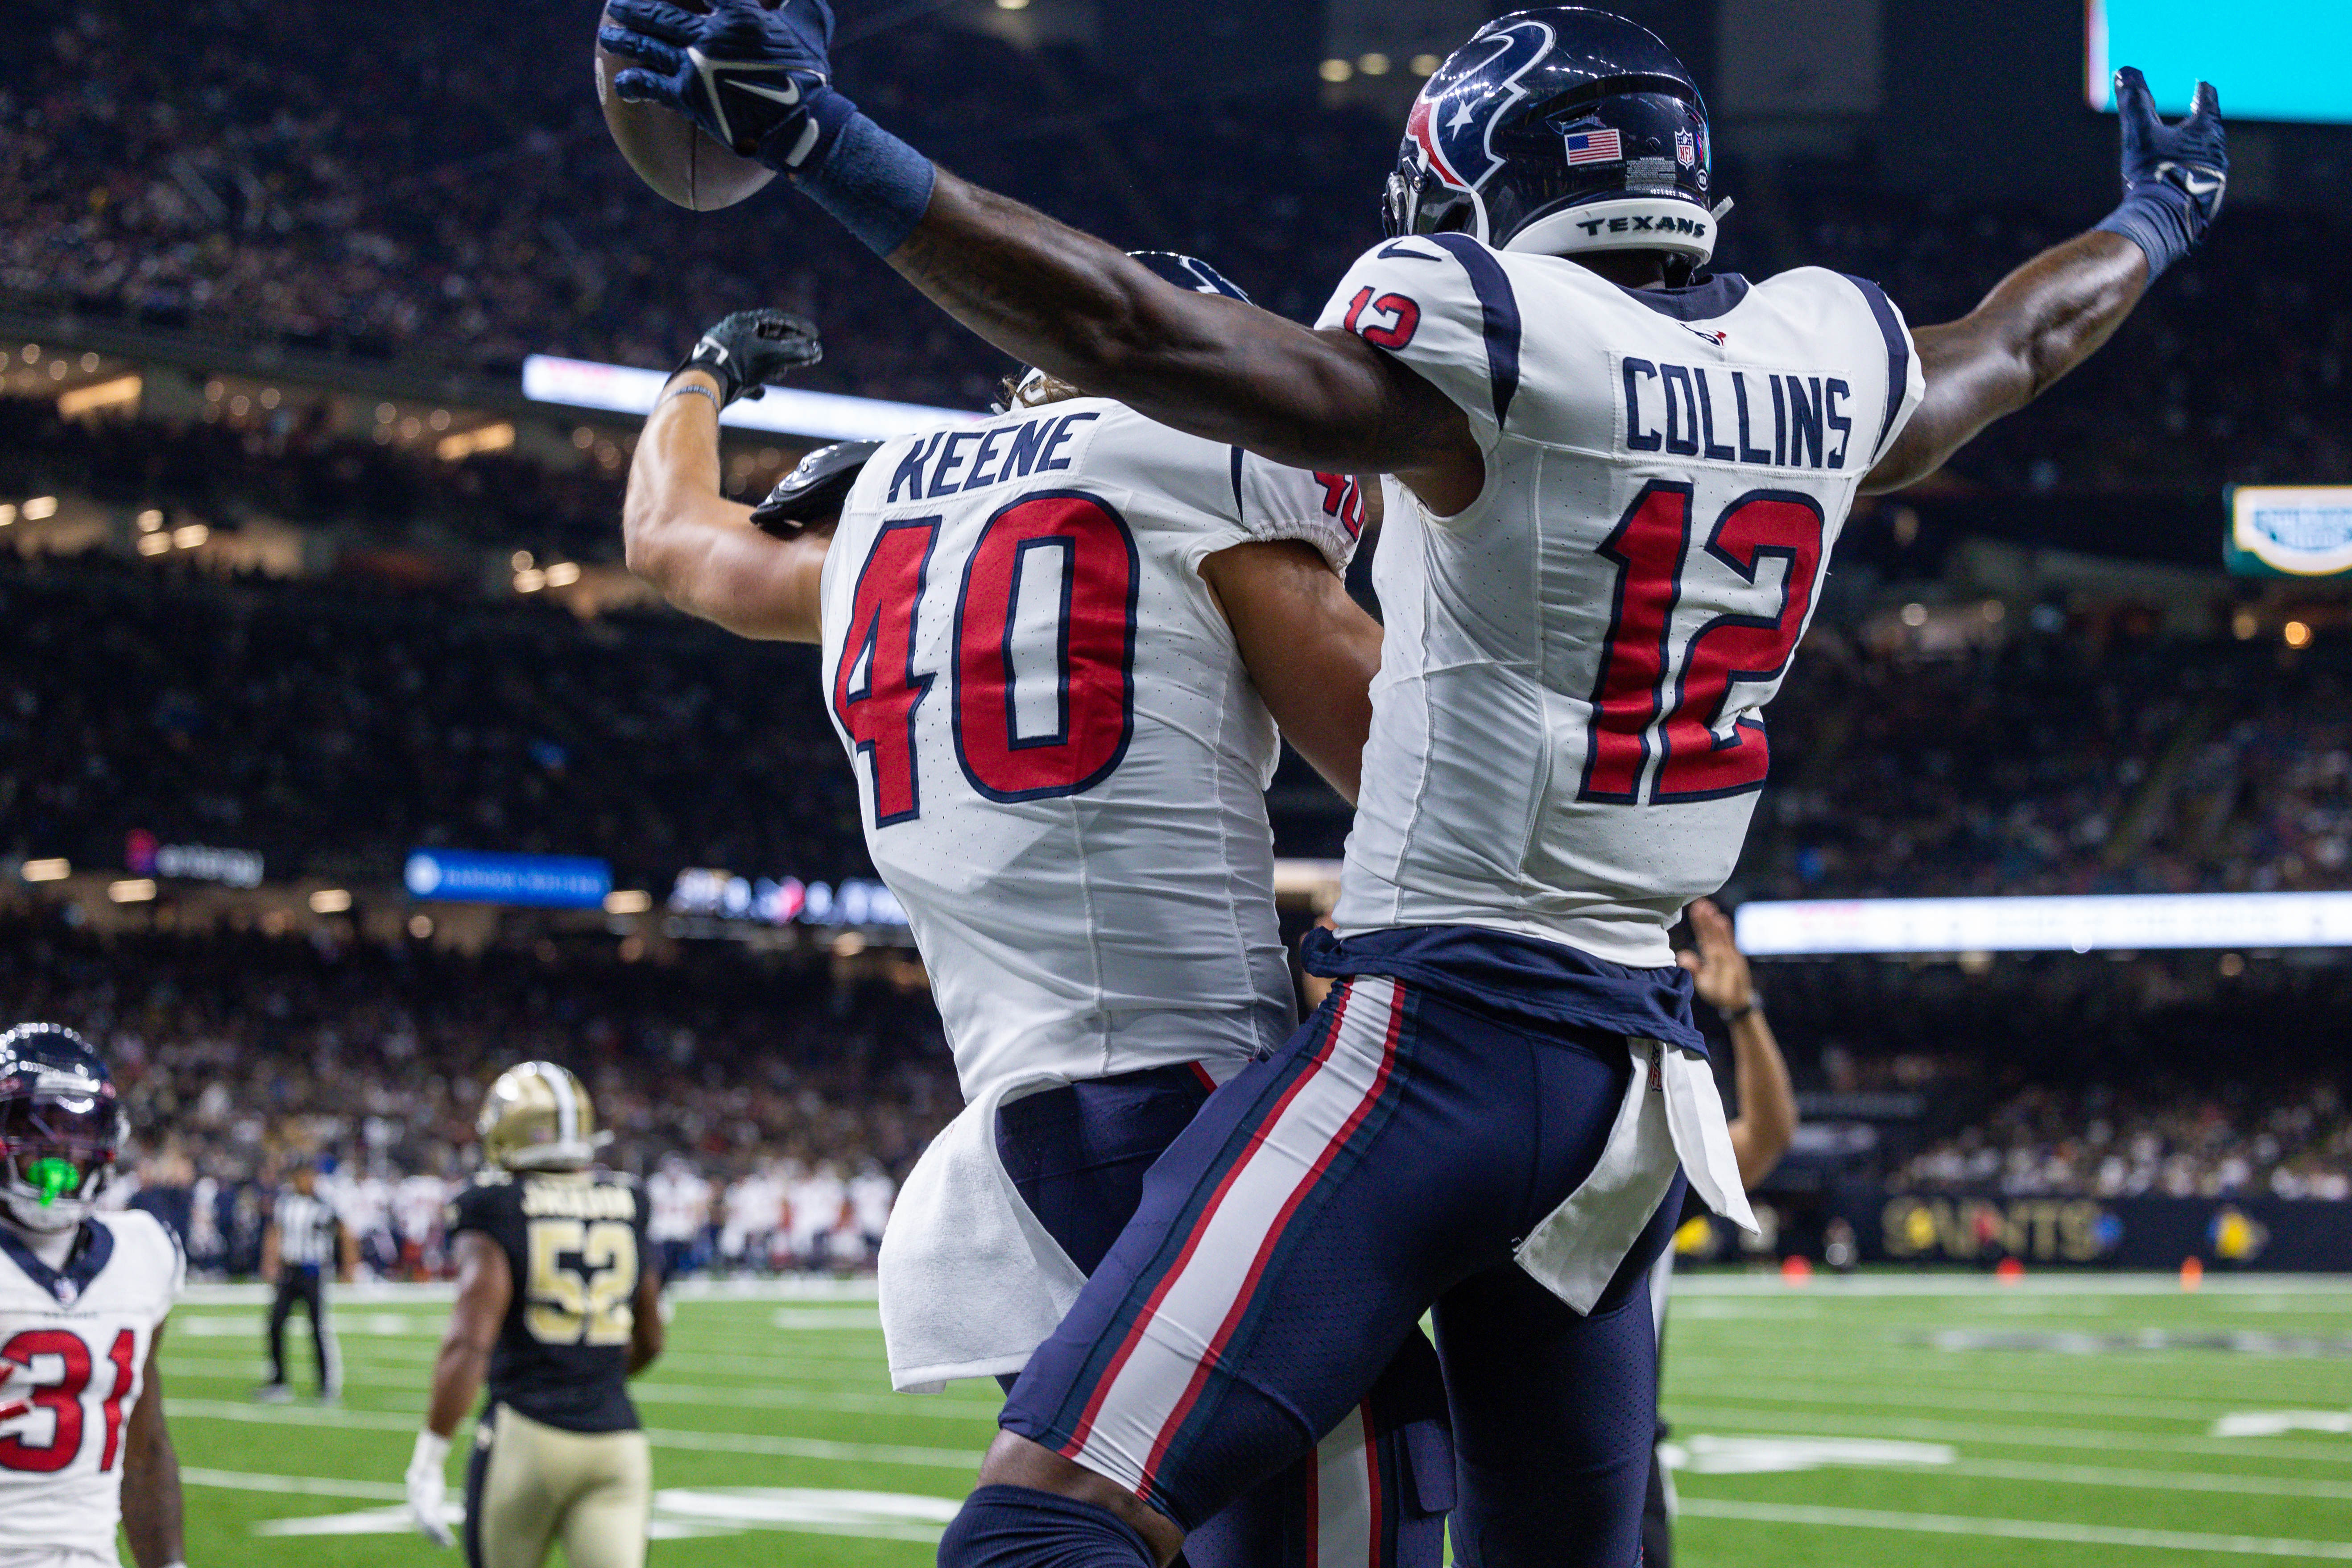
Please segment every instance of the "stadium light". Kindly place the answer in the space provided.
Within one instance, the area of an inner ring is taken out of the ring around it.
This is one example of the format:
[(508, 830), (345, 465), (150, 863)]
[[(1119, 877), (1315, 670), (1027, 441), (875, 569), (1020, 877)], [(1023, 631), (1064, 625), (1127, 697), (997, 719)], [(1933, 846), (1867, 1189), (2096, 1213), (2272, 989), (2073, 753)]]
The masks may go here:
[(308, 903), (314, 913), (324, 915), (342, 913), (352, 908), (353, 897), (346, 889), (321, 889), (311, 893)]
[(639, 889), (625, 889), (610, 892), (604, 900), (604, 911), (613, 915), (632, 915), (648, 912), (654, 904), (650, 891)]
[(173, 531), (171, 535), (171, 542), (174, 547), (184, 549), (200, 548), (209, 541), (210, 531), (207, 525), (199, 523), (187, 525)]
[(43, 521), (55, 515), (58, 509), (58, 500), (54, 496), (38, 496), (27, 500), (21, 505), (21, 515), (26, 521)]
[[(731, 404), (720, 416), (724, 425), (831, 440), (885, 439), (948, 424), (975, 422), (982, 416), (969, 411), (844, 395), (788, 387), (769, 387), (761, 399)], [(523, 395), (534, 402), (638, 416), (650, 413), (668, 375), (667, 372), (534, 354), (525, 359), (522, 375)]]
[(107, 890), (109, 898), (116, 903), (130, 903), (153, 900), (157, 893), (157, 885), (154, 879), (142, 878), (118, 880), (110, 884)]
[(583, 569), (579, 563), (571, 562), (553, 563), (545, 569), (543, 574), (545, 584), (550, 587), (563, 587), (577, 583), (583, 574)]
[(169, 552), (173, 547), (169, 535), (159, 532), (142, 534), (139, 537), (136, 547), (139, 553), (143, 556), (154, 556)]
[(19, 509), (13, 503), (0, 503), (0, 527), (11, 526), (16, 521)]
[(29, 884), (64, 880), (71, 875), (70, 862), (63, 857), (26, 860), (20, 869), (21, 879)]
[(1737, 938), (1743, 951), (1755, 956), (2054, 952), (2352, 947), (2352, 892), (2005, 897), (1747, 902), (1736, 911)]
[(162, 530), (164, 520), (164, 513), (159, 509), (149, 509), (140, 512), (136, 519), (138, 530), (142, 533), (152, 533)]
[(136, 405), (141, 396), (143, 384), (141, 375), (131, 374), (64, 392), (57, 399), (57, 409), (62, 418), (75, 418), (107, 409)]

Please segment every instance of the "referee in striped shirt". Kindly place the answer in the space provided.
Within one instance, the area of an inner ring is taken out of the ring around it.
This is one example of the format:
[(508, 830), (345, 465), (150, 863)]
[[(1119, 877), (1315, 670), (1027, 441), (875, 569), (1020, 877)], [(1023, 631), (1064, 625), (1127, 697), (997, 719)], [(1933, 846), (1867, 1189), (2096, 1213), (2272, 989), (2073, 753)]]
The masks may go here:
[(341, 1282), (351, 1282), (356, 1261), (356, 1241), (319, 1191), (316, 1163), (305, 1163), (294, 1168), (291, 1185), (277, 1194), (264, 1237), (261, 1266), (262, 1279), (277, 1287), (267, 1325), (271, 1377), (255, 1394), (263, 1403), (283, 1403), (290, 1399), (284, 1352), (286, 1322), (298, 1301), (306, 1309), (312, 1331), (320, 1402), (335, 1401), (340, 1390), (340, 1355), (326, 1309), (325, 1276), (331, 1268)]

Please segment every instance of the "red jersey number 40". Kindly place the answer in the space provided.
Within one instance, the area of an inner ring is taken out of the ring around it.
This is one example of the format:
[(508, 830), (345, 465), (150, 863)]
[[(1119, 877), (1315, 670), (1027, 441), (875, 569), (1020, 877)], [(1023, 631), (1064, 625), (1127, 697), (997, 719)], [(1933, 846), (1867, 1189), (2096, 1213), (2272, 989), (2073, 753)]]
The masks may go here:
[[(985, 525), (956, 577), (950, 721), (959, 766), (973, 791), (994, 802), (1014, 802), (1081, 794), (1107, 779), (1123, 759), (1134, 730), (1134, 659), (1139, 560), (1131, 533), (1118, 514), (1097, 498), (1074, 491), (1034, 494), (1000, 510)], [(915, 719), (939, 672), (915, 669), (915, 631), (942, 518), (888, 522), (878, 534), (856, 581), (849, 626), (832, 683), (834, 712), (870, 769), (876, 827), (915, 819), (921, 811)], [(1050, 670), (1054, 682), (1051, 722), (1023, 721), (1021, 690)], [(1040, 604), (1055, 606), (1051, 626), (1024, 623)]]

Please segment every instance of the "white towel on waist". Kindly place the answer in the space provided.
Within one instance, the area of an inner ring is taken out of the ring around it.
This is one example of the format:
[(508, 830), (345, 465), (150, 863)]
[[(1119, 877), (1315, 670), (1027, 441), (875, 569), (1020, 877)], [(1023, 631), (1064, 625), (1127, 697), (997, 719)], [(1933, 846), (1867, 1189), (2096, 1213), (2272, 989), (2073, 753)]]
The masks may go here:
[(1074, 1303), (1086, 1279), (1022, 1200), (997, 1151), (997, 1111), (1007, 1101), (1068, 1082), (1053, 1076), (1000, 1082), (975, 1100), (926, 1148), (898, 1195), (877, 1258), (880, 1311), (893, 1389), (906, 1393), (937, 1393), (950, 1380), (1018, 1373)]
[(1710, 1207), (1752, 1233), (1758, 1228), (1739, 1180), (1718, 1093), (1705, 1058), (1655, 1040), (1628, 1038), (1635, 1067), (1601, 1156), (1584, 1182), (1529, 1233), (1514, 1256), (1522, 1268), (1580, 1313), (1591, 1310), (1670, 1189), (1678, 1163), (1694, 1189)]

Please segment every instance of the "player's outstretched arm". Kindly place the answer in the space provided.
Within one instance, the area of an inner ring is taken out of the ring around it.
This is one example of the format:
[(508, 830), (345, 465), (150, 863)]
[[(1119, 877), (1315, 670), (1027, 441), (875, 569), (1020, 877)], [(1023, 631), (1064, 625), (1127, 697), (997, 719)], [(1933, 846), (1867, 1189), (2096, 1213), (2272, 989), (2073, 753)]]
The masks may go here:
[(693, 12), (662, 0), (610, 0), (600, 42), (638, 64), (615, 75), (613, 89), (627, 100), (657, 102), (687, 116), (720, 141), (778, 169), (960, 321), (1015, 358), (1176, 427), (1306, 469), (1394, 473), (1443, 512), (1468, 504), (1484, 483), (1484, 460), (1465, 416), (1436, 388), (1351, 334), (1315, 332), (1244, 304), (1181, 291), (1107, 244), (946, 173), (860, 112), (830, 81), (831, 6), (819, 0), (771, 8), (755, 0), (710, 0)]
[(2004, 279), (1969, 317), (1914, 333), (1927, 390), (1915, 416), (1863, 485), (1868, 494), (1896, 490), (1929, 476), (1992, 421), (2025, 406), (2104, 344), (2116, 331), (2158, 274), (2197, 245), (2218, 214), (2227, 187), (2226, 142), (2213, 88), (2200, 82), (2191, 115), (2176, 127), (2163, 124), (2141, 73), (2128, 67), (2116, 73), (2116, 91), (2123, 140), (2124, 203), (2095, 228), (2040, 255)]
[(1239, 300), (1180, 289), (1107, 243), (940, 170), (923, 216), (887, 261), (950, 314), (993, 344), (1095, 395), (1113, 397), (1160, 422), (1298, 468), (1354, 473), (1394, 473), (1444, 513), (1469, 504), (1483, 482), (1484, 462), (1465, 415), (1433, 385), (1351, 332), (1316, 331)]
[(1200, 570), (1223, 610), (1254, 683), (1288, 742), (1352, 805), (1358, 797), (1361, 759), (1371, 720), (1370, 684), (1381, 666), (1382, 628), (1347, 594), (1344, 581), (1317, 549), (1297, 541), (1267, 541), (1237, 545), (1206, 558)]
[(814, 328), (782, 311), (753, 311), (732, 314), (704, 336), (666, 387), (646, 426), (632, 462), (622, 518), (626, 565), (677, 607), (749, 638), (818, 642), (820, 581), (829, 534), (811, 531), (785, 540), (754, 527), (751, 508), (728, 500), (720, 491), (719, 409), (737, 396), (757, 396), (760, 385), (793, 367), (814, 363), (821, 353)]
[(1753, 984), (1748, 962), (1738, 947), (1731, 921), (1710, 899), (1696, 900), (1687, 910), (1696, 946), (1677, 955), (1681, 965), (1693, 974), (1696, 992), (1723, 1016), (1733, 1044), (1739, 1113), (1728, 1129), (1743, 1187), (1752, 1189), (1779, 1163), (1793, 1139), (1799, 1115), (1790, 1074)]
[(445, 1462), (453, 1436), (479, 1392), (494, 1346), (512, 1298), (513, 1277), (504, 1250), (484, 1232), (470, 1229), (458, 1232), (451, 1243), (457, 1268), (457, 1299), (434, 1367), (425, 1426), (418, 1435), (404, 1481), (413, 1521), (425, 1538), (445, 1548), (455, 1543), (443, 1514), (446, 1486)]
[(164, 1326), (159, 1324), (152, 1337), (138, 1397), (126, 1421), (121, 1500), (123, 1530), (137, 1568), (165, 1568), (184, 1563), (184, 1510), (180, 1468), (166, 1420), (158, 1363)]

